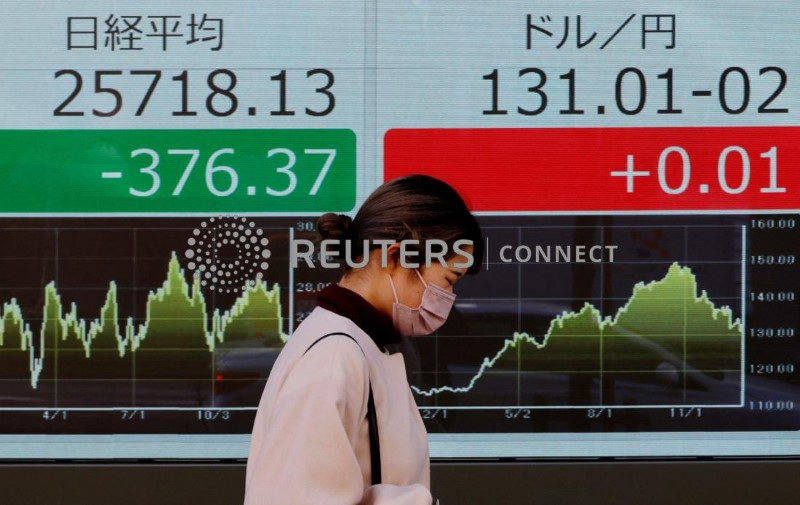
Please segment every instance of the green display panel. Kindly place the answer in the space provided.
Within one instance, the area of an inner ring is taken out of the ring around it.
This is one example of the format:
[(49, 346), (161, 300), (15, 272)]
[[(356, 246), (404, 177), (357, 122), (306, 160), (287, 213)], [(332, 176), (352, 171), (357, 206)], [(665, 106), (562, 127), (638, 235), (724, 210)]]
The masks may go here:
[(356, 170), (355, 134), (349, 130), (264, 130), (0, 130), (0, 170), (5, 178), (0, 190), (0, 212), (10, 213), (229, 212), (291, 212), (350, 211), (355, 204)]

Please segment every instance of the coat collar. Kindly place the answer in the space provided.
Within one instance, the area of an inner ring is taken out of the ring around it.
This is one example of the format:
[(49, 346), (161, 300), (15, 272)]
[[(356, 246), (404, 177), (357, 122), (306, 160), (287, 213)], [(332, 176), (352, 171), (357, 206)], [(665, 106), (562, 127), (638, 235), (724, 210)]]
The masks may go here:
[(381, 350), (387, 350), (387, 346), (401, 343), (401, 336), (394, 327), (392, 319), (381, 312), (365, 299), (354, 291), (340, 286), (336, 283), (332, 283), (318, 293), (317, 302), (319, 306), (351, 320), (370, 337)]

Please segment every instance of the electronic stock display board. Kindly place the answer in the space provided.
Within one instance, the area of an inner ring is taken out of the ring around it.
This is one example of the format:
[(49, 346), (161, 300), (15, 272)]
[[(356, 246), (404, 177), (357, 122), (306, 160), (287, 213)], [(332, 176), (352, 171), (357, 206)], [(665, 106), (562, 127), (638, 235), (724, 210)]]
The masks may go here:
[(294, 242), (315, 237), (315, 217), (327, 211), (351, 214), (380, 183), (406, 173), (427, 173), (449, 182), (467, 198), (482, 224), (488, 253), (481, 272), (458, 283), (456, 304), (447, 324), (431, 336), (410, 339), (403, 348), (412, 388), (429, 433), (432, 457), (542, 458), (555, 457), (791, 456), (800, 454), (800, 106), (797, 26), (800, 4), (792, 1), (659, 2), (382, 0), (356, 1), (4, 1), (0, 23), (0, 458), (245, 458), (256, 407), (275, 356), (339, 271), (290, 262)]

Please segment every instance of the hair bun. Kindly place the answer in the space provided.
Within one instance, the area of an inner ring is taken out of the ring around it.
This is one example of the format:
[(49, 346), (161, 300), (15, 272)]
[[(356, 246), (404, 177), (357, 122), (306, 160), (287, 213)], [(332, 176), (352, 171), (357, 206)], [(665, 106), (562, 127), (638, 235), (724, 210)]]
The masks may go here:
[(351, 232), (352, 218), (345, 214), (338, 214), (330, 212), (321, 216), (317, 222), (317, 228), (320, 235), (324, 239), (342, 240), (348, 238)]

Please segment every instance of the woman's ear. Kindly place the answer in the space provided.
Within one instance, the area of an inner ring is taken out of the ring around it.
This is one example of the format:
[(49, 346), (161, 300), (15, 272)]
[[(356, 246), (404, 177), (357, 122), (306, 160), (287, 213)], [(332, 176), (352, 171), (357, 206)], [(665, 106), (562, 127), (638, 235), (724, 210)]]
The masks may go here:
[(401, 267), (400, 262), (400, 245), (397, 241), (389, 246), (386, 250), (386, 254), (385, 259), (386, 263), (386, 267), (389, 273), (392, 274), (396, 271), (396, 269)]

